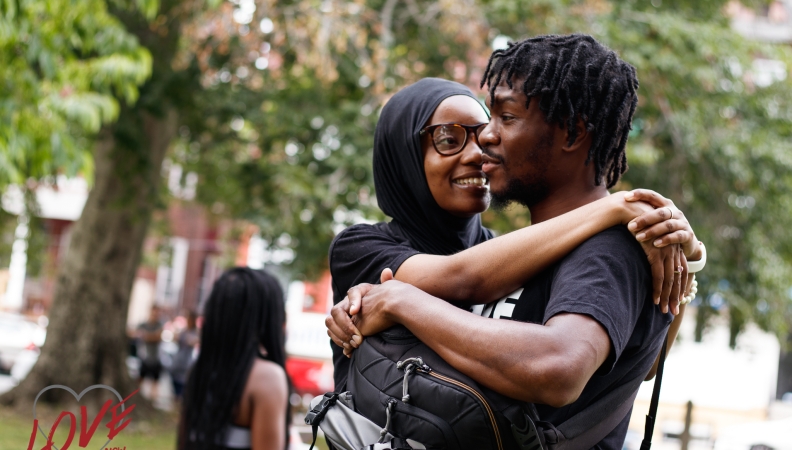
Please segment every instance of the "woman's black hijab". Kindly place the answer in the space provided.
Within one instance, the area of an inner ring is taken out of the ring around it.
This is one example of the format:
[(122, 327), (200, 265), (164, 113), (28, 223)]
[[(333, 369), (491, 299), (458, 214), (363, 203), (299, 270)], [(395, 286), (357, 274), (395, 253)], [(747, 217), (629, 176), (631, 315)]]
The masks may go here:
[(388, 226), (397, 227), (410, 241), (412, 247), (424, 253), (443, 255), (452, 254), (468, 248), (492, 237), (492, 233), (481, 225), (479, 214), (469, 218), (457, 217), (442, 209), (434, 199), (427, 182), (424, 167), (424, 157), (419, 134), (440, 103), (449, 96), (462, 95), (477, 99), (468, 88), (458, 83), (435, 78), (425, 78), (401, 90), (392, 97), (382, 110), (375, 133), (373, 168), (378, 206), (393, 219)]

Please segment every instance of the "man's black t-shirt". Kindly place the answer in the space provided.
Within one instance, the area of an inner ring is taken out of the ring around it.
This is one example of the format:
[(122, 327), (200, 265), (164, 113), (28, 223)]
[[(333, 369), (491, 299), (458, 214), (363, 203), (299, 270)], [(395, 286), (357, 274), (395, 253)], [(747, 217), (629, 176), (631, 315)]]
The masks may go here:
[[(616, 226), (593, 236), (560, 261), (532, 279), (512, 295), (488, 305), (477, 305), (472, 311), (486, 317), (544, 324), (555, 315), (562, 313), (584, 314), (591, 317), (602, 325), (610, 337), (611, 345), (609, 356), (585, 387), (577, 401), (562, 408), (554, 408), (544, 405), (537, 405), (540, 418), (558, 425), (622, 383), (648, 373), (661, 347), (665, 332), (672, 319), (671, 314), (664, 314), (651, 301), (651, 272), (644, 251), (624, 226)], [(626, 435), (630, 414), (598, 445), (594, 449), (621, 449)]]

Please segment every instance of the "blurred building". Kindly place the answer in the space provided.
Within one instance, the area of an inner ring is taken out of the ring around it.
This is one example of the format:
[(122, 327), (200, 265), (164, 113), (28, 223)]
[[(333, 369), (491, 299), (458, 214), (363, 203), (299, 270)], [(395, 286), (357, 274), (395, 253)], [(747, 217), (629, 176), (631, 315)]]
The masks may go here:
[[(229, 222), (211, 222), (204, 207), (178, 198), (170, 202), (161, 219), (168, 227), (163, 236), (149, 235), (144, 245), (146, 254), (156, 256), (140, 266), (134, 283), (128, 321), (131, 327), (145, 320), (152, 305), (156, 304), (173, 315), (188, 310), (196, 310), (207, 297), (212, 284), (221, 271), (219, 256), (223, 250), (236, 252), (237, 242), (222, 239), (231, 227)], [(0, 275), (0, 309), (32, 315), (46, 315), (51, 306), (58, 267), (67, 251), (73, 224), (80, 216), (88, 195), (88, 184), (81, 178), (72, 179), (60, 178), (56, 184), (39, 186), (34, 192), (39, 208), (32, 213), (43, 222), (44, 242), (43, 269), (37, 276), (31, 276), (25, 270), (27, 259), (27, 242), (31, 233), (43, 230), (29, 230), (21, 191), (11, 188), (3, 196), (2, 206), (4, 210), (19, 217), (9, 268)]]
[(41, 184), (35, 191), (35, 197), (39, 210), (32, 212), (43, 221), (45, 236), (44, 256), (43, 256), (45, 269), (40, 277), (28, 277), (26, 269), (28, 240), (31, 231), (28, 226), (30, 212), (26, 211), (22, 191), (13, 186), (3, 193), (1, 206), (7, 212), (18, 217), (9, 267), (0, 281), (0, 310), (32, 313), (40, 316), (50, 309), (53, 292), (56, 268), (68, 246), (71, 224), (79, 218), (87, 199), (88, 187), (84, 179), (80, 178), (70, 179), (59, 177), (56, 184)]
[(733, 29), (742, 35), (755, 40), (773, 43), (788, 44), (792, 43), (792, 0), (776, 0), (768, 4), (766, 8), (758, 13), (752, 8), (744, 6), (738, 1), (732, 1), (727, 7), (727, 14), (731, 17)]
[(236, 247), (239, 243), (223, 239), (231, 225), (225, 222), (212, 223), (204, 207), (187, 201), (175, 200), (170, 202), (162, 218), (167, 227), (167, 236), (148, 237), (145, 245), (147, 254), (156, 256), (156, 268), (150, 262), (139, 267), (131, 298), (128, 325), (133, 326), (146, 320), (150, 308), (154, 303), (171, 315), (179, 315), (189, 311), (199, 311), (209, 294), (212, 285), (222, 272), (223, 267), (221, 255), (231, 247)]

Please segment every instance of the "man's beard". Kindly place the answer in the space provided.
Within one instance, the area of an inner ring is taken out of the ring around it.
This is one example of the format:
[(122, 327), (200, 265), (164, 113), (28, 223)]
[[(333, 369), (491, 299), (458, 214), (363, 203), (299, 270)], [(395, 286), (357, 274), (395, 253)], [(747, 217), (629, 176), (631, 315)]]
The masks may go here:
[(512, 178), (508, 180), (506, 187), (502, 192), (491, 192), (491, 207), (497, 211), (501, 211), (505, 209), (513, 202), (529, 207), (533, 206), (546, 198), (549, 194), (550, 189), (545, 180), (538, 177), (534, 177), (530, 180), (522, 180), (518, 178)]
[[(552, 130), (548, 129), (534, 150), (524, 158), (538, 169), (534, 174), (523, 178), (512, 176), (506, 171), (507, 180), (505, 189), (499, 192), (491, 191), (491, 207), (497, 211), (501, 211), (505, 209), (513, 202), (520, 204), (527, 207), (532, 207), (549, 196), (550, 188), (546, 174), (550, 161), (550, 156), (554, 142)], [(509, 165), (502, 156), (492, 156), (500, 161), (504, 169)]]

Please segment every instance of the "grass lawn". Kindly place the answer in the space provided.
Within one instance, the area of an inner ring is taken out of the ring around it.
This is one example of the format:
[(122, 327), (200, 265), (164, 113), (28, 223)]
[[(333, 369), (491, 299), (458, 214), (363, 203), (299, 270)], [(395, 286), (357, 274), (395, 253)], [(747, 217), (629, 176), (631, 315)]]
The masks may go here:
[[(159, 411), (156, 416), (146, 421), (136, 421), (133, 414), (131, 423), (120, 432), (106, 447), (99, 448), (106, 440), (109, 429), (105, 427), (107, 419), (97, 428), (86, 450), (112, 450), (116, 447), (129, 450), (174, 450), (176, 446), (176, 431), (178, 419), (176, 412), (165, 413)], [(23, 411), (0, 407), (0, 450), (27, 450), (33, 424), (32, 411)], [(37, 414), (41, 428), (48, 435), (60, 412), (39, 404)], [(68, 418), (64, 418), (57, 430), (53, 442), (60, 450), (67, 439), (70, 425)], [(83, 449), (79, 446), (80, 426), (79, 410), (74, 410), (77, 416), (76, 430), (69, 450)], [(46, 445), (46, 438), (39, 431), (33, 449), (39, 450)], [(328, 449), (321, 435), (315, 448), (319, 450)], [(89, 415), (89, 422), (85, 427), (89, 429), (93, 416)], [(109, 410), (105, 417), (111, 417)]]
[[(147, 422), (136, 422), (132, 415), (132, 422), (117, 435), (105, 448), (111, 449), (116, 448), (132, 450), (175, 450), (177, 418), (176, 413), (161, 413)], [(0, 449), (7, 450), (27, 450), (33, 424), (32, 411), (27, 413), (0, 407)], [(48, 410), (39, 406), (37, 413), (41, 427), (49, 435), (50, 428), (57, 418), (60, 411)], [(86, 448), (92, 450), (99, 450), (101, 445), (107, 440), (107, 434), (109, 430), (105, 427), (106, 419), (103, 424), (98, 426), (89, 444)], [(64, 418), (58, 428), (53, 442), (58, 448), (62, 448), (62, 444), (66, 441), (70, 424), (68, 418)], [(78, 411), (77, 425), (73, 440), (69, 449), (80, 449), (79, 442), (80, 428)], [(39, 432), (33, 448), (38, 450), (46, 445), (46, 437)]]

